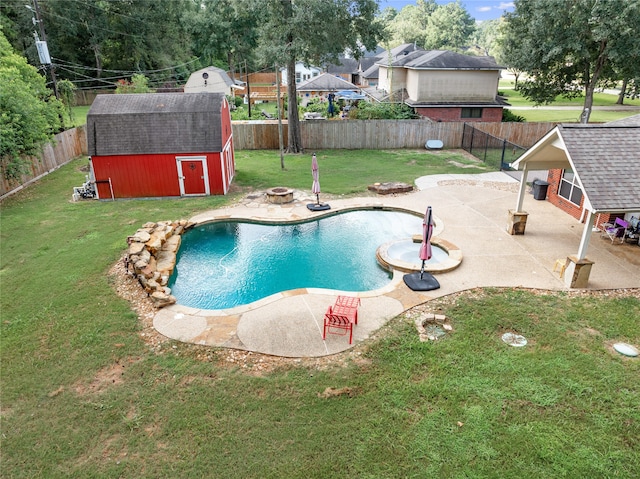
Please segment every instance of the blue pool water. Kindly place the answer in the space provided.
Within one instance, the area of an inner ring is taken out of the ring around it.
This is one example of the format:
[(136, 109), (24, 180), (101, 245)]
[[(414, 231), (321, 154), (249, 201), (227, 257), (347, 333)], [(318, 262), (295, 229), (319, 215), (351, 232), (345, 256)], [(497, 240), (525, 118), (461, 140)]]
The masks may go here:
[(402, 212), (362, 210), (342, 213), (316, 220), (292, 225), (267, 225), (232, 221), (218, 222), (200, 225), (184, 234), (178, 254), (176, 268), (169, 282), (172, 293), (182, 305), (205, 309), (225, 309), (250, 303), (279, 292), (300, 288), (322, 288), (356, 292), (377, 289), (390, 282), (390, 274), (379, 266), (376, 259), (376, 250), (382, 243), (422, 233), (422, 218)]

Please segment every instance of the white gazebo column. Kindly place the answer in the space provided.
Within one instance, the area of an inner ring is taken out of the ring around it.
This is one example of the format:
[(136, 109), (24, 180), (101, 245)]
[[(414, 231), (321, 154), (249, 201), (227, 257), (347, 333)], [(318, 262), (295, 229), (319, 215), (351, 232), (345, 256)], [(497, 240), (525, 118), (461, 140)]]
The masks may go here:
[(526, 180), (528, 172), (528, 167), (527, 163), (524, 163), (520, 183), (516, 208), (515, 210), (509, 210), (507, 230), (510, 235), (524, 235), (525, 232), (528, 213), (522, 210), (526, 188)]
[(587, 216), (578, 252), (575, 256), (569, 256), (567, 259), (564, 277), (565, 285), (571, 288), (583, 288), (587, 287), (588, 281), (590, 274), (591, 268), (594, 263), (586, 258), (586, 254), (595, 221), (595, 216), (592, 211), (587, 210)]

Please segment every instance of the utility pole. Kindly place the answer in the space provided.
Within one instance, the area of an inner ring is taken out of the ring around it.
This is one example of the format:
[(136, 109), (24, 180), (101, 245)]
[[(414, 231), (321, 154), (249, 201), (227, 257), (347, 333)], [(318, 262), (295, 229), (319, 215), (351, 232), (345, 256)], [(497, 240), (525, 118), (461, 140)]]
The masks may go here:
[(49, 66), (53, 85), (53, 90), (56, 97), (58, 100), (60, 98), (57, 86), (57, 80), (55, 74), (55, 69), (53, 64), (51, 61), (48, 50), (46, 34), (43, 22), (41, 18), (38, 0), (33, 0), (34, 10), (27, 6), (36, 16), (34, 23), (38, 24), (39, 29), (42, 41), (39, 40), (37, 34), (34, 34), (36, 40), (36, 44), (41, 62), (45, 67)]

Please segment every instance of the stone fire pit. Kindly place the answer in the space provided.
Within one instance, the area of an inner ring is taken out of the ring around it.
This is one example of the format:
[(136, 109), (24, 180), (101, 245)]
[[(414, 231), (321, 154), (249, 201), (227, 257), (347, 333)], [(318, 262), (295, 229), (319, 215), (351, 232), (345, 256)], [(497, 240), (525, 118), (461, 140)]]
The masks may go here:
[(412, 192), (413, 186), (405, 183), (399, 182), (386, 182), (384, 183), (377, 183), (368, 186), (368, 190), (376, 192), (378, 194), (383, 195)]
[(266, 195), (268, 203), (277, 204), (282, 204), (289, 203), (293, 201), (293, 194), (294, 190), (289, 188), (283, 187), (274, 187), (266, 190)]

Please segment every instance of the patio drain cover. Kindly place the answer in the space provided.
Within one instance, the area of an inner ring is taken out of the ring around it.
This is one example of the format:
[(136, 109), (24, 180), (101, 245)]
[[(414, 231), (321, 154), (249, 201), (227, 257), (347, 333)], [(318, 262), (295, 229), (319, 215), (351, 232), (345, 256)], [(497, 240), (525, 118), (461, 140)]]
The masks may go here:
[(628, 356), (635, 357), (639, 355), (640, 354), (638, 350), (638, 349), (631, 345), (626, 343), (616, 343), (612, 345), (614, 349), (621, 354)]
[(526, 345), (527, 341), (525, 337), (517, 334), (508, 332), (502, 335), (502, 341), (512, 346), (517, 347), (521, 347)]

